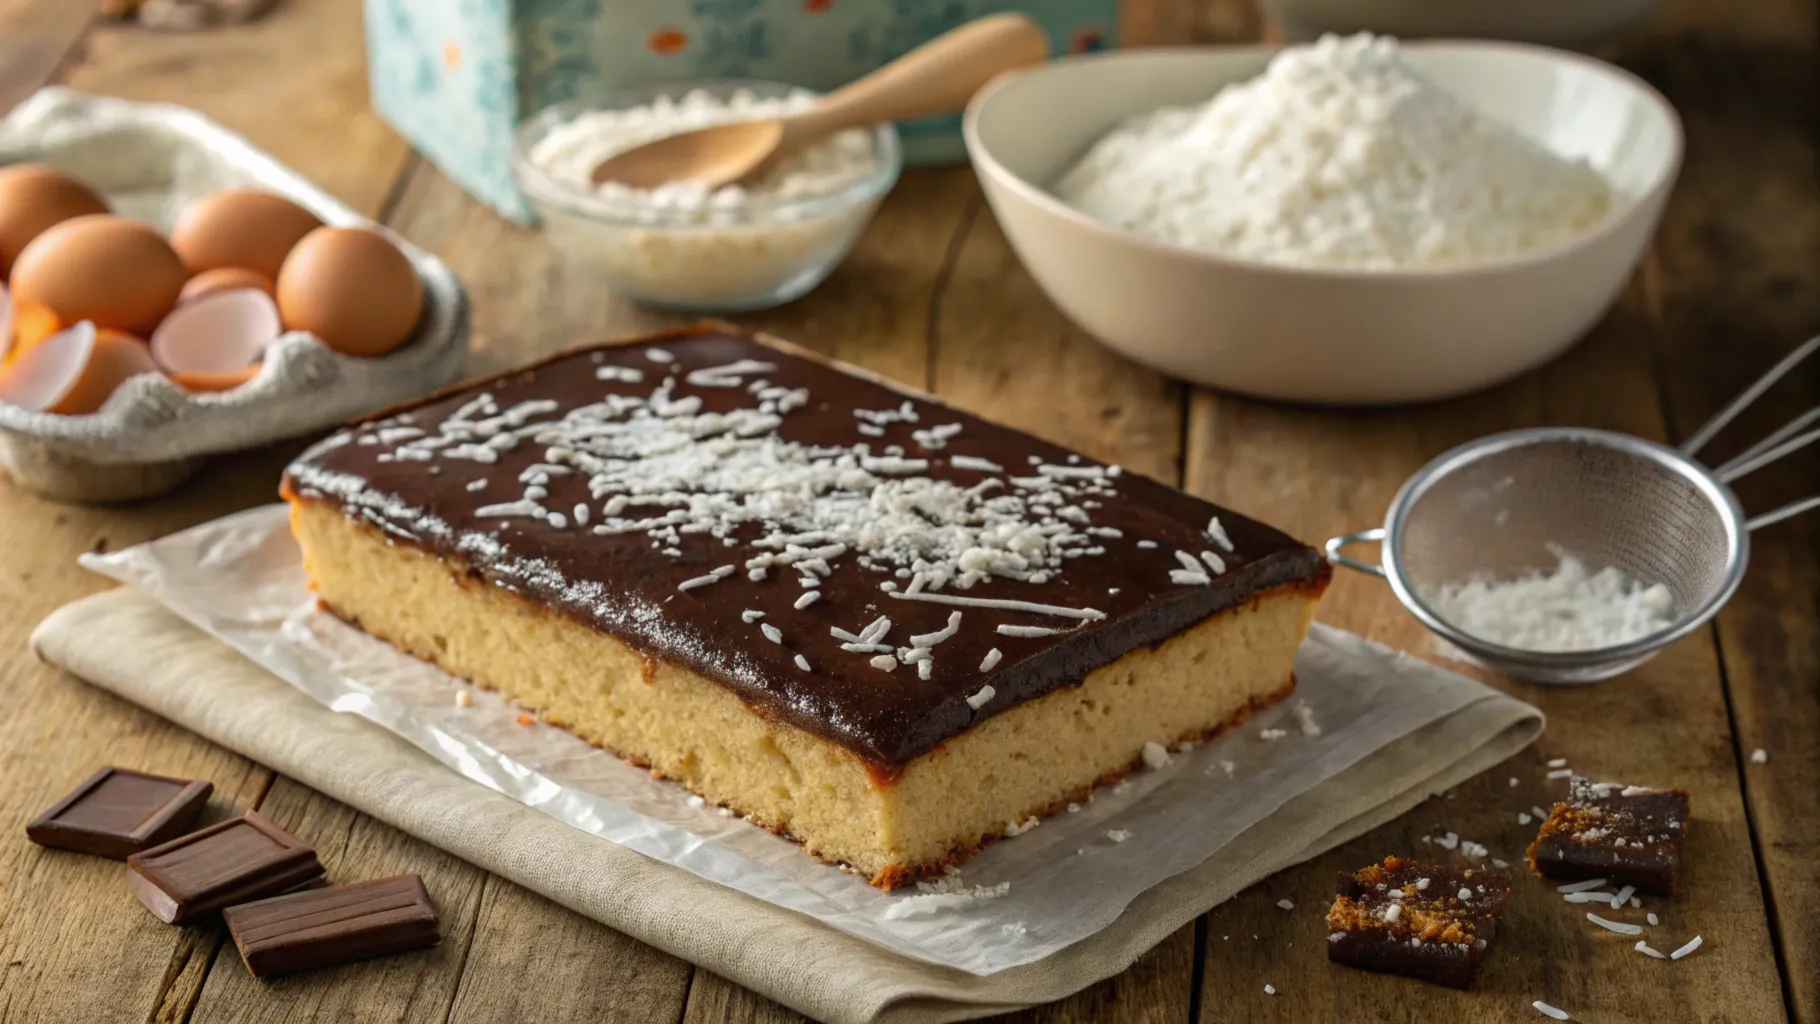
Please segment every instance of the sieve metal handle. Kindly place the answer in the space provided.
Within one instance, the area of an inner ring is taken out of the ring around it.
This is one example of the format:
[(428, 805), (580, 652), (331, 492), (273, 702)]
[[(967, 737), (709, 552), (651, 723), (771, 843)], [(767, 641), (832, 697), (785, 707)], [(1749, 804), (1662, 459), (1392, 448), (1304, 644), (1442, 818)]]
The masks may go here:
[(1357, 544), (1382, 542), (1386, 534), (1386, 530), (1380, 526), (1369, 529), (1346, 534), (1326, 540), (1324, 547), (1327, 558), (1334, 563), (1358, 571), (1383, 578), (1387, 575), (1379, 563), (1366, 562), (1343, 553), (1344, 548)]
[[(1806, 429), (1820, 418), (1820, 408), (1798, 416), (1713, 471), (1722, 482), (1728, 484), (1820, 439), (1820, 429)], [(1718, 412), (1680, 447), (1682, 452), (1691, 459), (1726, 426), (1772, 386), (1820, 349), (1820, 334), (1798, 347)], [(1782, 506), (1749, 519), (1745, 525), (1747, 530), (1752, 531), (1820, 506), (1820, 494)]]

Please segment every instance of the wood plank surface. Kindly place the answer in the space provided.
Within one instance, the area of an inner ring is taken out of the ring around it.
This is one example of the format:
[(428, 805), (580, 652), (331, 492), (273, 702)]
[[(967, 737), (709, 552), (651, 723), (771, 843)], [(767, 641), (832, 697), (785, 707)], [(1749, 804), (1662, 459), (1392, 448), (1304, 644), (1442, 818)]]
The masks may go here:
[[(1820, 329), (1820, 52), (1820, 4), (1797, 2), (1728, 3), (1686, 0), (1669, 9), (1656, 32), (1614, 46), (1614, 57), (1648, 77), (1680, 109), (1688, 137), (1679, 198), (1665, 217), (1647, 274), (1654, 354), (1662, 376), (1664, 406), (1677, 438), (1689, 434), (1766, 369)], [(1717, 635), (1728, 688), (1745, 798), (1772, 915), (1789, 1009), (1798, 1021), (1820, 1022), (1820, 733), (1820, 513), (1812, 512), (1754, 533), (1748, 573), (1738, 594), (1717, 619)], [(1820, 407), (1820, 360), (1814, 360), (1771, 392), (1712, 445), (1709, 462), (1729, 457), (1793, 417)], [(1744, 507), (1756, 514), (1820, 491), (1820, 448), (1812, 448), (1738, 483)], [(1760, 766), (1749, 759), (1760, 748), (1769, 760)]]
[[(1487, 678), (1550, 713), (1550, 731), (1537, 748), (1351, 844), (1264, 882), (1166, 940), (1120, 977), (1008, 1021), (1082, 1021), (1531, 1019), (1530, 999), (1545, 999), (1585, 1020), (1820, 1020), (1820, 752), (1820, 521), (1809, 517), (1763, 531), (1743, 590), (1717, 622), (1640, 670), (1601, 687), (1559, 691)], [(1345, 413), (1284, 407), (1187, 388), (1106, 352), (1066, 322), (1022, 271), (965, 169), (907, 173), (842, 269), (807, 299), (741, 320), (1244, 510), (1312, 539), (1374, 523), (1400, 480), (1434, 453), (1482, 433), (1533, 423), (1589, 423), (1666, 439), (1683, 435), (1761, 368), (1820, 325), (1820, 140), (1815, 137), (1820, 6), (1804, 0), (1676, 0), (1653, 25), (1605, 51), (1660, 86), (1685, 113), (1690, 147), (1682, 184), (1642, 278), (1594, 336), (1559, 363), (1485, 395), (1399, 412)], [(0, 654), (0, 779), (0, 1020), (796, 1021), (795, 1012), (539, 898), (22, 656)], [(446, 259), (470, 286), (479, 371), (579, 342), (663, 326), (680, 318), (634, 307), (528, 230), (506, 225), (410, 152), (367, 108), (357, 0), (292, 0), (252, 27), (192, 34), (91, 26), (87, 0), (0, 0), (0, 109), (57, 70), (76, 88), (195, 105)], [(1557, 756), (1601, 777), (1688, 785), (1696, 794), (1686, 895), (1644, 902), (1663, 920), (1648, 937), (1660, 949), (1699, 931), (1707, 948), (1672, 966), (1643, 958), (1532, 880), (1520, 877), (1508, 928), (1472, 995), (1327, 967), (1321, 920), (1335, 873), (1392, 853), (1443, 856), (1421, 837), (1453, 830), (1515, 863), (1534, 830), (1515, 815), (1560, 793), (1543, 762)], [(119, 866), (25, 843), (22, 824), (104, 760), (217, 781), (211, 819), (254, 805), (315, 839), (334, 878), (420, 871), (443, 909), (445, 941), (438, 949), (266, 983), (252, 981), (218, 927), (173, 929), (154, 922), (118, 885)], [(0, 486), (0, 651), (20, 652), (31, 626), (56, 605), (102, 586), (70, 565), (82, 549), (130, 544), (265, 500), (296, 444), (224, 459), (176, 495), (119, 509), (64, 507)], [(1243, 0), (1129, 0), (1124, 30), (1145, 43), (1251, 37), (1258, 23)], [(1323, 610), (1326, 620), (1432, 657), (1425, 635), (1375, 580), (1342, 576)], [(1820, 401), (1819, 365), (1738, 426), (1745, 439)], [(1752, 479), (1742, 493), (1759, 509), (1812, 488), (1818, 456)]]

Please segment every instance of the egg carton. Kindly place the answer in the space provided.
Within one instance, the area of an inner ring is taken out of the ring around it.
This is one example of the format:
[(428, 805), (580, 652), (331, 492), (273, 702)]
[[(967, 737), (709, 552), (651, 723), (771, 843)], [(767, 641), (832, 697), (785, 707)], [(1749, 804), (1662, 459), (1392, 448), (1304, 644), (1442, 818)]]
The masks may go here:
[(208, 456), (308, 434), (436, 389), (459, 378), (466, 368), (469, 327), (467, 297), (458, 279), (440, 260), (369, 220), (234, 133), (189, 108), (90, 96), (54, 86), (40, 91), (0, 119), (0, 165), (40, 161), (70, 172), (102, 193), (116, 213), (151, 223), (166, 233), (189, 202), (223, 188), (256, 186), (292, 199), (332, 226), (358, 226), (380, 231), (405, 253), (424, 284), (424, 313), (412, 338), (387, 356), (367, 359), (339, 355), (307, 332), (288, 332), (270, 348), (256, 377), (233, 391), (190, 395), (162, 377), (142, 376), (125, 382), (97, 413), (80, 416), (54, 416), (0, 403), (0, 466), (23, 488), (81, 503), (132, 500), (174, 488), (199, 469)]

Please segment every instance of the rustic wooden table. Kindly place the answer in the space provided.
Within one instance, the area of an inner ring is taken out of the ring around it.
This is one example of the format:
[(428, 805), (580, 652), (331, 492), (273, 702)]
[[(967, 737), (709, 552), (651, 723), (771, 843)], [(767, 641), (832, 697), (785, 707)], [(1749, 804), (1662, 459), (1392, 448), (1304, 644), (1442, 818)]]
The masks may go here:
[[(1551, 726), (1534, 750), (1345, 847), (1261, 884), (1166, 940), (1122, 976), (1019, 1019), (1054, 1021), (1537, 1019), (1528, 1003), (1541, 998), (1587, 1021), (1820, 1021), (1820, 519), (1807, 517), (1762, 532), (1744, 589), (1714, 623), (1622, 679), (1580, 690), (1491, 681), (1546, 710)], [(799, 1018), (765, 999), (554, 905), (32, 660), (24, 639), (46, 612), (103, 585), (74, 566), (78, 552), (128, 545), (271, 499), (291, 446), (224, 459), (177, 494), (124, 508), (80, 508), (0, 489), (0, 1021), (779, 1021)], [(1633, 285), (1596, 333), (1557, 363), (1483, 395), (1415, 409), (1355, 413), (1289, 408), (1188, 388), (1111, 355), (1067, 324), (1022, 272), (965, 168), (907, 173), (848, 263), (811, 297), (748, 322), (1246, 511), (1312, 539), (1377, 521), (1399, 481), (1435, 453), (1478, 434), (1532, 424), (1585, 424), (1665, 439), (1685, 434), (1746, 381), (1820, 326), (1820, 5), (1811, 0), (1671, 0), (1651, 24), (1601, 51), (1664, 90), (1687, 120), (1687, 165), (1658, 240)], [(548, 349), (663, 324), (553, 260), (537, 235), (496, 219), (419, 158), (368, 109), (358, 0), (292, 0), (251, 28), (166, 35), (97, 22), (91, 0), (0, 0), (0, 110), (47, 80), (101, 93), (189, 104), (241, 131), (349, 202), (438, 253), (469, 283), (475, 312), (477, 369), (499, 368)], [(1522, 884), (1478, 990), (1466, 995), (1325, 965), (1321, 917), (1335, 873), (1390, 853), (1424, 853), (1419, 836), (1451, 829), (1514, 861), (1531, 834), (1515, 813), (1548, 798), (1544, 761), (1560, 756), (1600, 777), (1688, 786), (1696, 801), (1685, 896), (1650, 902), (1664, 922), (1653, 943), (1664, 950), (1699, 932), (1706, 948), (1680, 963), (1650, 961), (1536, 884)], [(23, 824), (90, 771), (109, 762), (216, 781), (215, 815), (251, 806), (317, 840), (333, 872), (346, 878), (421, 871), (443, 906), (447, 939), (437, 950), (265, 984), (252, 981), (218, 927), (168, 928), (138, 910), (119, 884), (119, 866), (27, 843)], [(1129, 0), (1132, 37), (1173, 42), (1255, 38), (1259, 28), (1242, 3)], [(1378, 582), (1342, 574), (1322, 610), (1326, 621), (1426, 654), (1426, 636)], [(1739, 426), (1746, 439), (1820, 401), (1820, 372), (1806, 371)], [(1813, 456), (1748, 481), (1746, 503), (1765, 508), (1820, 479)]]

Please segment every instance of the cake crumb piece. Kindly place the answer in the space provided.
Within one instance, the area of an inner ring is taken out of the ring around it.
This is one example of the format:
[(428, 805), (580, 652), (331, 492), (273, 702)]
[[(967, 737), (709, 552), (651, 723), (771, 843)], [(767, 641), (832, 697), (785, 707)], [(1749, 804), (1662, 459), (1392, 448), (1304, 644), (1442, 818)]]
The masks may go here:
[(473, 706), (473, 697), (471, 692), (467, 688), (462, 688), (456, 692), (454, 700), (456, 706), (462, 708), (467, 708)]
[(687, 801), (689, 807), (695, 809), (699, 809), (705, 806), (705, 799), (699, 795), (691, 795)]
[(1288, 736), (1288, 731), (1280, 728), (1266, 728), (1259, 733), (1260, 738), (1267, 741), (1274, 741)]
[(1023, 821), (1007, 823), (1004, 830), (1004, 835), (1009, 838), (1018, 836), (1030, 831), (1041, 824), (1041, 820), (1035, 816), (1031, 816)]
[(520, 726), (529, 726), (535, 724), (536, 720), (531, 714), (525, 713), (520, 713), (516, 719), (516, 723)]
[(1161, 745), (1155, 742), (1146, 742), (1142, 749), (1142, 760), (1150, 770), (1158, 770), (1165, 766), (1171, 761), (1166, 749)]

